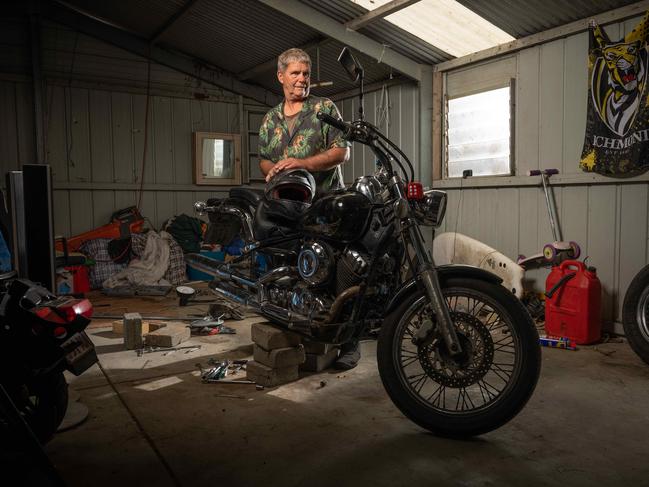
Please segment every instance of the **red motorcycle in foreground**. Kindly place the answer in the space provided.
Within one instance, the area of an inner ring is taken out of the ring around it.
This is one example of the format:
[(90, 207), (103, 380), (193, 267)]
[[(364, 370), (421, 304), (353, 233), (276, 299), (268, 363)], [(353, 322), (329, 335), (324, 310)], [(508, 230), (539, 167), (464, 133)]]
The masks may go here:
[(63, 373), (66, 369), (76, 375), (80, 375), (98, 360), (92, 343), (84, 331), (90, 321), (92, 313), (92, 305), (89, 300), (65, 296), (57, 297), (44, 288), (28, 280), (15, 278), (11, 275), (0, 276), (0, 384), (41, 443), (47, 442), (58, 428), (66, 413), (68, 400), (68, 386)]

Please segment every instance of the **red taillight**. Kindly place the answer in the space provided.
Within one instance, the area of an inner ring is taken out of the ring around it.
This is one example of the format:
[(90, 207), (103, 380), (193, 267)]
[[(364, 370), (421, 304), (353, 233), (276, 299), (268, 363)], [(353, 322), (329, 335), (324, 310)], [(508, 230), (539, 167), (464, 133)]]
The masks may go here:
[(407, 191), (406, 196), (408, 200), (420, 200), (424, 198), (423, 185), (419, 182), (410, 182), (407, 186)]
[(70, 299), (62, 302), (59, 300), (33, 309), (33, 312), (43, 320), (55, 323), (62, 323), (60, 324), (70, 323), (76, 320), (79, 315), (89, 319), (91, 318), (93, 310), (92, 305), (88, 299)]
[(45, 321), (48, 321), (54, 323), (59, 323), (63, 324), (67, 321), (52, 308), (46, 307), (40, 307), (33, 310), (38, 317)]

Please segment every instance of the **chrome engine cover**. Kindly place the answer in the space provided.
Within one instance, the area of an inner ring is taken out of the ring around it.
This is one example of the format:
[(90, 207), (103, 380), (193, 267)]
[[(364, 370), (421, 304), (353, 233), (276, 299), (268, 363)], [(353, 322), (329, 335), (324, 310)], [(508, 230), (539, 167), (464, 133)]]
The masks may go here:
[(327, 248), (323, 244), (316, 242), (310, 242), (303, 245), (299, 253), (297, 261), (297, 266), (300, 277), (307, 283), (312, 286), (320, 285), (326, 282), (330, 275), (332, 267), (332, 261), (331, 254)]
[(305, 283), (298, 283), (296, 287), (290, 292), (289, 309), (294, 312), (298, 313), (311, 319), (320, 319), (325, 318), (328, 314), (330, 309), (331, 303), (327, 302), (325, 298), (312, 292)]

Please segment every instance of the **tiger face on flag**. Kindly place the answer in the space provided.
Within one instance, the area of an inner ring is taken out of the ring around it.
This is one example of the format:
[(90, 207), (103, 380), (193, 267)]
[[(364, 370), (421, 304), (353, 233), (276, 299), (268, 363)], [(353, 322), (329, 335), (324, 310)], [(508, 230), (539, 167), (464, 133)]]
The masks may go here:
[(648, 65), (649, 11), (638, 26), (623, 39), (617, 42), (611, 42), (602, 28), (593, 24), (589, 30), (589, 87), (587, 128), (580, 165), (584, 171), (591, 171), (610, 176), (634, 176), (649, 169), (649, 102), (646, 90)]

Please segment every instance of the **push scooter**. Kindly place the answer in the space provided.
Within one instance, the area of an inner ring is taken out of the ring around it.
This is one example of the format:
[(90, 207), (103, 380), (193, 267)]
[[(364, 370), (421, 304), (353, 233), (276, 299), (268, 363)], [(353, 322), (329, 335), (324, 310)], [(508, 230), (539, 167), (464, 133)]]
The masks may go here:
[(550, 193), (550, 187), (549, 178), (559, 173), (558, 169), (545, 169), (541, 170), (530, 170), (528, 176), (541, 176), (541, 179), (554, 241), (543, 246), (542, 252), (528, 257), (520, 255), (517, 261), (518, 264), (525, 269), (547, 266), (552, 266), (557, 265), (567, 259), (576, 259), (580, 256), (581, 252), (580, 246), (574, 241), (564, 242), (558, 221), (554, 197)]

